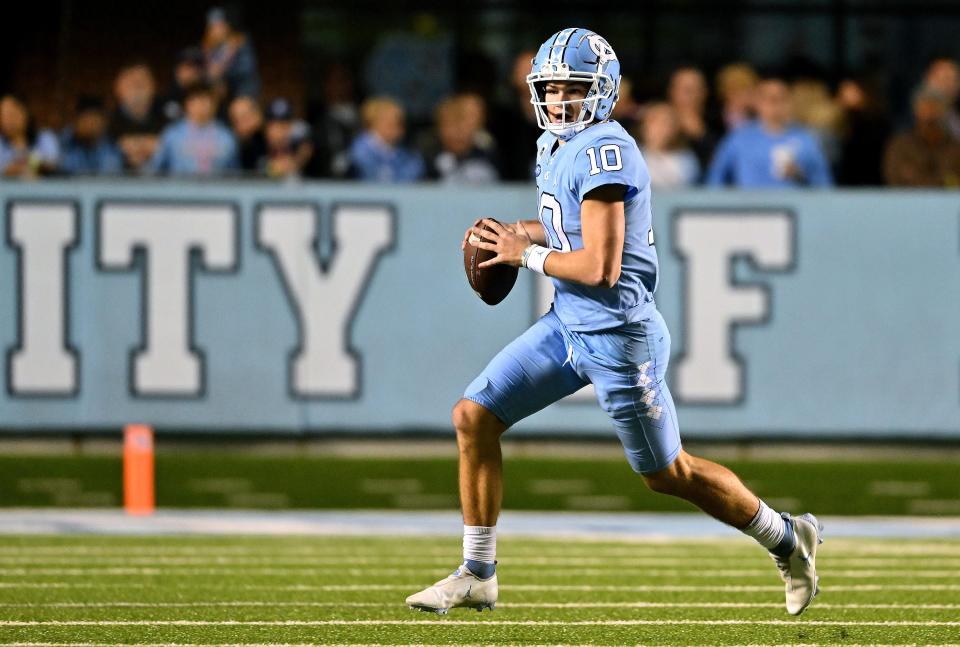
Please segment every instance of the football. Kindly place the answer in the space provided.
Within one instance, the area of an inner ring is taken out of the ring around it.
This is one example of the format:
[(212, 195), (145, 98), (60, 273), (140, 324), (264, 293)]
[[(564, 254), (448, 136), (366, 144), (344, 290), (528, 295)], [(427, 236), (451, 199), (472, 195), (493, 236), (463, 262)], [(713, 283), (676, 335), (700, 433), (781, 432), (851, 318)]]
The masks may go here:
[[(500, 264), (484, 268), (478, 268), (479, 264), (496, 256), (495, 252), (479, 248), (474, 245), (480, 241), (475, 235), (471, 235), (464, 249), (464, 266), (469, 284), (481, 300), (490, 305), (497, 305), (506, 298), (516, 281), (518, 274), (519, 268), (504, 264)], [(482, 229), (491, 229), (481, 224)]]

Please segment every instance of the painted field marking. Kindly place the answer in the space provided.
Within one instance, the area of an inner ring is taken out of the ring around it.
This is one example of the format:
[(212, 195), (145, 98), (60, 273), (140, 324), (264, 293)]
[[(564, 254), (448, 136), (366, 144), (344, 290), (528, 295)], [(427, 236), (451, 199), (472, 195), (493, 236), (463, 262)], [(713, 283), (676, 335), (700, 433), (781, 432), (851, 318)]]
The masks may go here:
[[(234, 544), (182, 546), (159, 546), (147, 543), (139, 544), (75, 546), (48, 545), (0, 546), (0, 555), (16, 556), (38, 554), (63, 555), (115, 555), (119, 554), (142, 555), (144, 550), (154, 554), (183, 555), (214, 555), (286, 556), (295, 557), (307, 555), (329, 556), (352, 555), (374, 552), (378, 554), (406, 556), (414, 549), (420, 556), (449, 556), (449, 550), (423, 547), (423, 542), (375, 546), (360, 552), (355, 545), (302, 547), (270, 546), (270, 550), (238, 546)], [(756, 550), (743, 538), (683, 543), (647, 540), (592, 547), (576, 538), (565, 538), (560, 540), (535, 539), (528, 549), (507, 547), (502, 551), (504, 555), (520, 557), (526, 555), (537, 557), (561, 556), (573, 558), (646, 556), (681, 557), (702, 554), (705, 549), (718, 550), (735, 554)], [(915, 543), (909, 544), (840, 539), (831, 539), (828, 544), (831, 549), (853, 552), (859, 555), (874, 554), (901, 557), (909, 555), (920, 557), (960, 557), (960, 543)], [(457, 545), (453, 540), (445, 541), (430, 536), (429, 542)]]
[(479, 626), (629, 626), (662, 625), (731, 626), (740, 625), (789, 626), (858, 626), (893, 627), (898, 626), (921, 627), (960, 627), (960, 621), (901, 621), (897, 620), (877, 621), (780, 620), (701, 620), (683, 619), (550, 621), (518, 620), (514, 621), (486, 620), (469, 621), (440, 618), (434, 620), (390, 620), (382, 619), (360, 620), (204, 620), (64, 620), (34, 621), (0, 620), (0, 626), (19, 627), (88, 626), (293, 626), (291, 627), (388, 625), (395, 626), (458, 626), (462, 625)]
[[(188, 608), (202, 607), (233, 608), (253, 607), (276, 608), (392, 608), (402, 606), (399, 602), (325, 602), (309, 601), (295, 602), (273, 601), (234, 601), (151, 603), (117, 601), (109, 602), (4, 603), (0, 603), (0, 608)], [(781, 608), (783, 603), (719, 602), (654, 602), (634, 601), (622, 602), (511, 603), (499, 603), (498, 608), (569, 609), (592, 608), (743, 608)], [(888, 603), (874, 604), (852, 603), (845, 604), (817, 603), (817, 609), (868, 610), (886, 609), (891, 610), (909, 609), (914, 610), (945, 610), (960, 609), (960, 604), (910, 604)]]
[[(320, 557), (307, 557), (276, 559), (258, 557), (243, 558), (218, 556), (188, 557), (81, 557), (69, 558), (24, 555), (19, 557), (0, 557), (0, 564), (28, 565), (34, 563), (48, 567), (79, 565), (73, 568), (146, 567), (205, 565), (247, 567), (253, 566), (278, 568), (304, 566), (310, 567), (329, 566), (329, 570), (342, 569), (354, 569), (364, 566), (380, 564), (386, 559), (382, 556), (340, 558)], [(604, 567), (609, 570), (622, 571), (624, 567), (663, 566), (682, 566), (690, 564), (694, 556), (681, 558), (644, 556), (629, 558), (578, 558), (571, 560), (579, 566)], [(827, 555), (820, 558), (821, 563), (836, 566), (882, 567), (897, 566), (905, 567), (930, 562), (929, 558), (866, 558), (835, 557)], [(444, 568), (457, 560), (452, 553), (443, 557), (427, 558), (388, 558), (395, 563), (399, 562), (406, 568), (431, 566)], [(558, 558), (525, 558), (513, 559), (508, 556), (500, 559), (512, 569), (553, 565)], [(737, 559), (745, 563), (766, 563), (766, 558), (761, 551), (754, 551), (739, 558), (727, 557), (726, 561)], [(960, 558), (938, 558), (936, 562), (940, 569), (918, 569), (932, 571), (950, 567), (960, 570)]]
[[(186, 565), (205, 560), (223, 560), (228, 563), (244, 563), (249, 561), (274, 563), (310, 561), (319, 564), (375, 563), (379, 560), (414, 563), (455, 560), (460, 557), (460, 545), (451, 545), (448, 550), (426, 551), (413, 548), (403, 551), (358, 550), (340, 553), (329, 551), (278, 554), (261, 551), (246, 553), (223, 553), (216, 551), (186, 551), (182, 553), (155, 553), (148, 547), (126, 553), (105, 552), (101, 553), (0, 553), (0, 564), (19, 563), (23, 560), (38, 562), (48, 558), (53, 562), (97, 563), (101, 561), (130, 560), (134, 563), (153, 559), (144, 555), (155, 555), (158, 560), (184, 560)], [(667, 560), (677, 561), (709, 558), (724, 560), (751, 560), (764, 553), (758, 545), (749, 542), (742, 550), (721, 551), (708, 548), (687, 552), (652, 550), (609, 554), (594, 551), (588, 554), (565, 553), (561, 551), (536, 551), (520, 553), (498, 547), (498, 558), (519, 562), (537, 563), (559, 559), (604, 564)], [(876, 560), (880, 563), (900, 561), (910, 564), (922, 564), (931, 560), (941, 560), (951, 564), (960, 563), (960, 551), (947, 553), (939, 552), (919, 553), (844, 549), (826, 542), (821, 548), (825, 559), (844, 561)]]
[[(207, 568), (94, 567), (90, 568), (0, 568), (0, 576), (46, 576), (69, 577), (106, 576), (165, 576), (182, 575), (191, 576), (210, 575), (248, 577), (253, 575), (262, 576), (302, 577), (332, 575), (360, 577), (375, 576), (422, 576), (427, 577), (447, 574), (452, 569), (380, 568), (275, 568), (263, 567), (241, 568)], [(774, 572), (772, 568), (756, 569), (652, 569), (615, 567), (605, 568), (577, 568), (577, 574), (583, 576), (609, 576), (633, 573), (649, 577), (693, 577), (697, 579), (716, 577), (744, 578), (749, 577), (766, 577)], [(867, 579), (900, 577), (914, 579), (960, 579), (960, 570), (926, 569), (903, 569), (859, 570), (824, 570), (832, 578)], [(539, 579), (568, 578), (570, 574), (563, 572), (545, 572), (541, 569), (508, 568), (513, 575), (534, 574)]]
[[(698, 591), (721, 592), (754, 592), (783, 591), (783, 585), (585, 585), (508, 585), (500, 585), (500, 590), (519, 591), (631, 592), (691, 592)], [(195, 583), (163, 584), (164, 589), (233, 589), (264, 591), (316, 591), (331, 592), (354, 591), (410, 591), (422, 588), (423, 582), (418, 583), (383, 585), (370, 584), (356, 585), (261, 585), (225, 584), (207, 585)], [(85, 582), (70, 583), (54, 582), (0, 582), (0, 589), (32, 588), (37, 589), (83, 589), (98, 588), (133, 589), (158, 588), (156, 583), (142, 583), (125, 581), (108, 584)], [(833, 592), (937, 591), (960, 591), (960, 584), (938, 584), (916, 585), (888, 584), (863, 584), (859, 585), (830, 585), (828, 591)]]

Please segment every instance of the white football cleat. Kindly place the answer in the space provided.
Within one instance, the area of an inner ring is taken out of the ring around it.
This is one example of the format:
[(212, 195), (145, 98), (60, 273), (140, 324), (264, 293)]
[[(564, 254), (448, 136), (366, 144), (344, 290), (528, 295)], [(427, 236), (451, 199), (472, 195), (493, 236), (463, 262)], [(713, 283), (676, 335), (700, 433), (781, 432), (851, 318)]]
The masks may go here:
[(800, 516), (792, 516), (784, 512), (782, 516), (792, 522), (797, 544), (787, 560), (771, 554), (780, 572), (781, 578), (786, 584), (786, 611), (792, 615), (799, 615), (809, 606), (819, 591), (818, 583), (819, 579), (816, 573), (815, 560), (818, 545), (823, 542), (821, 535), (824, 526), (810, 512)]
[(468, 570), (466, 565), (462, 565), (449, 576), (429, 587), (408, 597), (405, 602), (412, 609), (441, 614), (446, 614), (450, 608), (463, 607), (472, 608), (480, 612), (486, 609), (493, 610), (498, 596), (498, 586), (496, 573), (487, 579), (481, 579)]

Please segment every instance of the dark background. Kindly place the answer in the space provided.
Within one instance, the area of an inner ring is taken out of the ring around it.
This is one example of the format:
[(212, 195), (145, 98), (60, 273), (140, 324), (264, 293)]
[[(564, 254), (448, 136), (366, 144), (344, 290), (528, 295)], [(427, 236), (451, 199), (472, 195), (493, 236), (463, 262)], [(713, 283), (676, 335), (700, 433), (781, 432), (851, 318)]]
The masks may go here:
[[(849, 73), (867, 73), (879, 78), (893, 114), (903, 120), (911, 91), (931, 55), (960, 55), (960, 1), (845, 0), (745, 0), (726, 2), (667, 0), (589, 2), (560, 0), (548, 3), (499, 1), (386, 3), (369, 1), (271, 0), (267, 2), (238, 2), (259, 56), (265, 97), (286, 96), (308, 114), (322, 98), (321, 82), (326, 65), (337, 60), (356, 72), (362, 97), (364, 59), (380, 39), (398, 31), (451, 40), (455, 54), (455, 75), (460, 88), (481, 89), (494, 100), (508, 75), (513, 57), (524, 48), (534, 47), (560, 27), (576, 24), (601, 32), (616, 47), (625, 75), (633, 77), (639, 99), (658, 94), (669, 71), (681, 63), (695, 63), (710, 75), (723, 64), (738, 60), (835, 81)], [(183, 0), (159, 2), (120, 2), (101, 0), (11, 3), (2, 10), (3, 36), (0, 40), (0, 90), (23, 94), (43, 126), (58, 127), (68, 117), (75, 95), (86, 92), (110, 97), (113, 79), (120, 64), (141, 58), (154, 66), (161, 88), (169, 81), (177, 51), (201, 39), (206, 9), (215, 4)]]

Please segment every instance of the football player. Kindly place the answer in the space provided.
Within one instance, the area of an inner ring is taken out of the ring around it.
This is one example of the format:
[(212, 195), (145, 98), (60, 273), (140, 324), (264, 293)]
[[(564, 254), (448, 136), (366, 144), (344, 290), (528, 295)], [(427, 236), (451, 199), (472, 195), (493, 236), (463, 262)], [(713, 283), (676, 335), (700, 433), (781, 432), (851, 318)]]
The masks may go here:
[[(741, 530), (769, 551), (786, 583), (786, 611), (799, 615), (818, 593), (815, 558), (822, 527), (813, 515), (794, 516), (771, 509), (725, 467), (689, 454), (682, 450), (674, 404), (665, 377), (670, 351), (670, 335), (652, 297), (658, 281), (658, 264), (652, 231), (650, 180), (645, 163), (633, 138), (609, 116), (618, 97), (620, 70), (616, 54), (604, 37), (583, 28), (566, 28), (550, 37), (538, 50), (527, 78), (539, 125), (545, 131), (537, 142), (538, 219), (505, 226), (485, 218), (464, 234), (482, 238), (476, 245), (497, 254), (482, 266), (505, 263), (550, 276), (556, 289), (552, 310), (497, 355), (467, 389), (452, 411), (459, 447), (459, 483), (464, 525), (462, 565), (450, 576), (407, 598), (410, 607), (445, 614), (451, 607), (494, 608), (498, 593), (495, 569), (496, 525), (502, 499), (502, 464), (499, 438), (511, 425), (592, 382), (601, 406), (609, 415), (631, 466), (653, 491), (683, 498), (717, 519)], [(481, 232), (480, 222), (494, 231)]]

